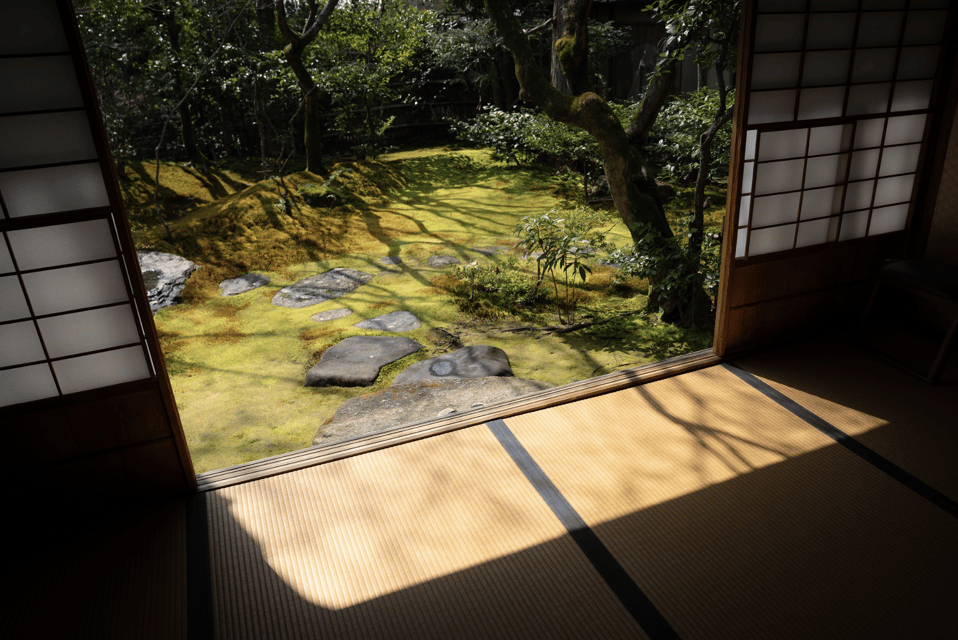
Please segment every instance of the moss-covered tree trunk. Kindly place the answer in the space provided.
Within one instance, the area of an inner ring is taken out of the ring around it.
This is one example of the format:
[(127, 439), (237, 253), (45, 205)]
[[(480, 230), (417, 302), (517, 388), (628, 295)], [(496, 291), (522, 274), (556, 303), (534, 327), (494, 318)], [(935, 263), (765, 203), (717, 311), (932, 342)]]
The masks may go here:
[(553, 87), (548, 77), (540, 70), (527, 36), (507, 3), (500, 0), (483, 0), (484, 6), (514, 57), (517, 77), (521, 88), (520, 98), (537, 103), (550, 118), (587, 130), (598, 141), (605, 170), (617, 211), (636, 240), (638, 222), (650, 224), (662, 235), (672, 235), (653, 182), (644, 169), (640, 151), (630, 143), (629, 136), (607, 102), (592, 91), (588, 68), (588, 45), (586, 23), (591, 1), (573, 0), (566, 3), (563, 36), (555, 42), (555, 50), (572, 94), (567, 95)]
[(304, 138), (307, 160), (307, 172), (326, 175), (327, 171), (323, 163), (322, 144), (322, 127), (318, 91), (316, 84), (303, 61), (303, 54), (307, 46), (314, 41), (320, 29), (326, 22), (339, 0), (328, 0), (320, 13), (316, 0), (307, 0), (308, 16), (302, 33), (297, 33), (290, 28), (286, 14), (285, 0), (276, 0), (278, 24), (281, 32), (288, 43), (284, 50), (286, 58), (304, 95), (305, 107)]

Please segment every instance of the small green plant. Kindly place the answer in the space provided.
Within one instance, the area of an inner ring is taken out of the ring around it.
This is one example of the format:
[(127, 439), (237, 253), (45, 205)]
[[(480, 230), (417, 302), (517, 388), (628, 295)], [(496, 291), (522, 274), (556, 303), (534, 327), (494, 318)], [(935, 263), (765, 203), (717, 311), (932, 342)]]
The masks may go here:
[(339, 188), (336, 183), (343, 174), (354, 171), (351, 167), (341, 167), (333, 171), (321, 186), (313, 183), (302, 183), (297, 190), (299, 194), (309, 206), (330, 208), (342, 203), (347, 199), (348, 194)]
[[(538, 292), (546, 274), (550, 275), (556, 297), (559, 320), (563, 322), (563, 305), (568, 312), (568, 323), (574, 323), (578, 299), (576, 281), (584, 283), (592, 270), (584, 261), (600, 251), (607, 251), (613, 248), (605, 239), (609, 230), (602, 231), (595, 228), (608, 221), (608, 216), (588, 207), (580, 206), (565, 210), (553, 209), (543, 215), (523, 217), (514, 231), (520, 239), (516, 246), (524, 250), (527, 255), (535, 255), (537, 266), (537, 276), (534, 291)], [(564, 286), (560, 296), (559, 285), (560, 278)], [(557, 271), (562, 273), (557, 279)]]
[(520, 317), (534, 315), (545, 301), (546, 296), (541, 293), (538, 286), (531, 277), (522, 271), (515, 256), (511, 256), (502, 264), (480, 264), (476, 261), (457, 268), (456, 277), (458, 283), (453, 293), (461, 310), (479, 317), (498, 318), (508, 314)]

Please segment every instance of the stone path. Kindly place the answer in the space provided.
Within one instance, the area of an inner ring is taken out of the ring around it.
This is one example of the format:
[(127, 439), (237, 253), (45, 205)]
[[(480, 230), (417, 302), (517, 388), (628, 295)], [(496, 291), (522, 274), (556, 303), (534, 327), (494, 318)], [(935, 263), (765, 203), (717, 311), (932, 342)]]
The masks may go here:
[(393, 386), (455, 378), (470, 378), (508, 376), (513, 376), (508, 356), (502, 349), (487, 345), (476, 345), (467, 347), (439, 356), (415, 363), (399, 374), (393, 382)]
[(346, 317), (352, 314), (352, 310), (344, 308), (338, 308), (317, 313), (311, 316), (311, 320), (318, 322), (324, 322)]
[(421, 328), (422, 324), (419, 318), (409, 311), (397, 311), (379, 316), (356, 323), (354, 327), (362, 329), (383, 331), (398, 332), (410, 331)]
[(303, 279), (280, 290), (271, 300), (274, 305), (292, 308), (301, 308), (318, 304), (341, 296), (354, 290), (360, 286), (369, 282), (374, 276), (361, 271), (345, 268), (335, 268), (330, 271)]
[(427, 265), (432, 268), (439, 268), (451, 265), (459, 264), (460, 260), (452, 256), (446, 255), (433, 255), (428, 258)]
[(260, 287), (270, 282), (269, 277), (261, 274), (253, 273), (249, 273), (230, 279), (225, 280), (219, 284), (220, 295), (225, 297), (238, 295)]
[(319, 362), (307, 372), (304, 385), (308, 387), (343, 386), (371, 386), (375, 381), (382, 367), (422, 349), (423, 345), (407, 337), (392, 337), (358, 336), (344, 339), (324, 352)]

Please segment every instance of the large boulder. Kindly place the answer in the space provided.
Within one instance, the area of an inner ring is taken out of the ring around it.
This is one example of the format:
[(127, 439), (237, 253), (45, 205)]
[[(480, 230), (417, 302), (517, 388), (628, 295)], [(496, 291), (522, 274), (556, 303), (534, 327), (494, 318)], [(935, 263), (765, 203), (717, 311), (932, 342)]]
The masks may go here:
[(182, 302), (182, 292), (190, 275), (199, 268), (196, 264), (180, 256), (156, 251), (138, 252), (137, 255), (151, 310), (155, 314), (159, 309)]
[(471, 409), (500, 402), (553, 387), (549, 383), (513, 377), (485, 377), (471, 379), (455, 378), (390, 387), (376, 393), (347, 400), (339, 407), (330, 421), (319, 428), (312, 442), (317, 445), (467, 411)]
[(282, 288), (271, 300), (274, 305), (292, 308), (300, 308), (318, 304), (344, 295), (369, 282), (374, 276), (361, 271), (340, 267), (320, 274), (303, 279), (291, 285)]
[(453, 378), (469, 378), (513, 376), (508, 356), (502, 349), (486, 345), (478, 345), (462, 348), (446, 354), (415, 363), (399, 374), (393, 382), (393, 386)]
[(423, 345), (407, 337), (358, 336), (344, 339), (324, 352), (319, 362), (306, 373), (305, 386), (309, 387), (344, 386), (371, 386), (375, 381), (382, 367), (422, 349)]

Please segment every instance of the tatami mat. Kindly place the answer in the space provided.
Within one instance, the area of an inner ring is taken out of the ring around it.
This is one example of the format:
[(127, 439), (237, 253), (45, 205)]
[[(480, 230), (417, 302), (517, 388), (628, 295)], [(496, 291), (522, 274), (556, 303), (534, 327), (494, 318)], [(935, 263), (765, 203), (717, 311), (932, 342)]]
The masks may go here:
[(949, 637), (956, 625), (951, 606), (958, 594), (957, 520), (841, 447), (722, 368), (715, 367), (676, 378), (507, 420), (515, 435), (683, 638), (851, 638)]
[(217, 638), (382, 638), (645, 637), (505, 452), (486, 427), (477, 427), (209, 493), (213, 588)]
[[(668, 637), (672, 630), (681, 638), (952, 638), (958, 627), (951, 605), (958, 600), (958, 520), (834, 441), (739, 378), (723, 365), (504, 420), (499, 442), (487, 426), (479, 426), (207, 493), (216, 637), (457, 638), (601, 638)], [(597, 537), (598, 549), (623, 570), (666, 622), (664, 635), (647, 623), (640, 629), (587, 545), (580, 546), (583, 531), (563, 527), (579, 518)], [(836, 425), (864, 438), (872, 431), (860, 415), (847, 425), (835, 413)]]
[(932, 386), (860, 349), (838, 341), (821, 341), (783, 347), (739, 361), (740, 366), (882, 455), (958, 502), (958, 384), (946, 382), (939, 386)]

